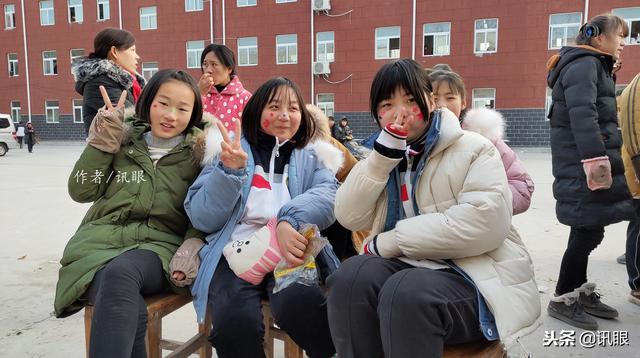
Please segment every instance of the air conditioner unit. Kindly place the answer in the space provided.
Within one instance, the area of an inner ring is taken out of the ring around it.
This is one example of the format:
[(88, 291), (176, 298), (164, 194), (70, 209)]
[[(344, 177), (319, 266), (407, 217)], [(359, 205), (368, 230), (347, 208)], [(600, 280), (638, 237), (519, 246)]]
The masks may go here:
[(318, 61), (313, 63), (313, 74), (315, 75), (330, 74), (330, 67), (329, 62), (323, 61)]
[(313, 10), (316, 11), (326, 11), (331, 10), (330, 0), (313, 0)]

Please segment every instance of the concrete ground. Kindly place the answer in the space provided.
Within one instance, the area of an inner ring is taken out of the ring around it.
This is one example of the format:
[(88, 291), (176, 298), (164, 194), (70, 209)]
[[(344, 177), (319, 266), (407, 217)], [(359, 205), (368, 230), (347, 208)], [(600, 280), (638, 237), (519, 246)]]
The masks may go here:
[[(0, 296), (0, 357), (50, 357), (71, 358), (84, 356), (84, 333), (82, 313), (63, 319), (57, 319), (51, 316), (54, 291), (61, 255), (67, 241), (76, 229), (89, 205), (75, 203), (67, 195), (66, 182), (73, 165), (83, 148), (83, 143), (44, 143), (35, 147), (31, 155), (25, 150), (15, 150), (0, 158), (0, 202), (4, 205), (0, 217), (0, 234), (4, 243), (0, 253), (0, 269), (3, 273)], [(603, 300), (620, 310), (620, 317), (616, 320), (599, 320), (601, 331), (592, 343), (593, 337), (547, 316), (546, 309), (549, 294), (553, 292), (561, 258), (568, 236), (568, 228), (558, 223), (555, 216), (551, 186), (553, 179), (550, 166), (550, 155), (547, 149), (526, 149), (517, 151), (535, 181), (536, 189), (530, 211), (514, 217), (514, 222), (531, 251), (536, 269), (536, 277), (542, 293), (541, 297), (543, 325), (530, 335), (522, 339), (522, 352), (531, 353), (533, 357), (640, 357), (640, 307), (627, 302), (629, 292), (625, 267), (616, 263), (615, 258), (624, 252), (626, 222), (607, 227), (605, 240), (590, 256), (589, 279), (598, 283)], [(174, 314), (164, 327), (167, 336), (176, 339), (183, 339), (196, 332), (195, 316), (191, 307), (185, 307)]]

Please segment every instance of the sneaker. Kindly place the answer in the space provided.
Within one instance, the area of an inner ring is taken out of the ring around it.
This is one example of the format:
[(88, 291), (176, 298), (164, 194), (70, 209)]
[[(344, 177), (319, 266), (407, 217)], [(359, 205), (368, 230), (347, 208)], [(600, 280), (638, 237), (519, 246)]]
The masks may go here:
[(552, 296), (548, 306), (547, 311), (550, 316), (565, 322), (572, 326), (588, 330), (598, 330), (598, 324), (596, 320), (585, 312), (584, 309), (578, 300), (578, 293), (574, 291), (560, 296)]
[(580, 293), (579, 296), (578, 301), (584, 308), (587, 313), (600, 318), (614, 318), (618, 317), (618, 311), (612, 307), (602, 303), (600, 299), (601, 295), (595, 291), (596, 283), (586, 283), (575, 290)]
[(626, 256), (627, 255), (623, 254), (622, 255), (616, 258), (616, 262), (623, 265), (626, 265)]
[(640, 289), (635, 289), (637, 290), (632, 290), (628, 299), (631, 303), (633, 303), (637, 305), (640, 305)]

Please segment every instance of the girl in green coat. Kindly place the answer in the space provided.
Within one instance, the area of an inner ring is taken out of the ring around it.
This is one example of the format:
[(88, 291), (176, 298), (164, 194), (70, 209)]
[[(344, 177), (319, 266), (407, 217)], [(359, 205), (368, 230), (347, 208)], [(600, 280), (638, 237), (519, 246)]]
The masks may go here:
[(66, 246), (61, 262), (55, 300), (55, 313), (60, 318), (75, 313), (88, 303), (94, 306), (90, 344), (90, 357), (146, 357), (145, 341), (147, 314), (144, 296), (155, 294), (170, 288), (168, 277), (169, 263), (174, 253), (186, 238), (203, 236), (191, 227), (183, 207), (187, 190), (200, 172), (199, 162), (195, 157), (194, 147), (203, 132), (198, 128), (202, 119), (202, 105), (197, 85), (190, 75), (182, 71), (170, 69), (158, 72), (145, 87), (135, 108), (135, 116), (124, 116), (124, 95), (114, 108), (104, 87), (100, 87), (105, 103), (90, 126), (87, 146), (76, 163), (68, 182), (70, 196), (77, 202), (93, 202), (78, 230)]

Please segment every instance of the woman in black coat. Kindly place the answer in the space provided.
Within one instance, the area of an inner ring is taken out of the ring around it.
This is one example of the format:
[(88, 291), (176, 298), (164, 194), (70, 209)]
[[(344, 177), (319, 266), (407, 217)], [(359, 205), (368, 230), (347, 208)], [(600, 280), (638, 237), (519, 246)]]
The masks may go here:
[(552, 164), (554, 177), (553, 192), (556, 199), (556, 215), (560, 222), (571, 227), (568, 244), (562, 260), (556, 291), (548, 306), (548, 314), (582, 329), (596, 330), (599, 324), (591, 315), (603, 318), (615, 318), (619, 314), (615, 309), (601, 302), (599, 294), (595, 292), (595, 284), (587, 282), (586, 274), (589, 254), (604, 239), (604, 226), (632, 218), (633, 210), (631, 198), (626, 185), (620, 150), (622, 137), (618, 131), (613, 66), (624, 46), (624, 40), (628, 33), (627, 23), (618, 17), (606, 14), (594, 17), (581, 28), (576, 39), (578, 46), (562, 48), (559, 54), (552, 57), (549, 62), (548, 84), (552, 91), (552, 105), (549, 114), (551, 133)]
[(87, 57), (78, 60), (72, 67), (76, 82), (75, 87), (76, 92), (83, 95), (83, 119), (85, 126), (85, 133), (88, 134), (89, 128), (99, 108), (105, 105), (99, 87), (104, 86), (112, 102), (116, 103), (123, 91), (128, 91), (125, 107), (134, 106), (144, 84), (144, 79), (136, 73), (139, 57), (136, 52), (135, 39), (129, 31), (112, 28), (106, 28), (98, 33), (94, 40), (94, 51)]

